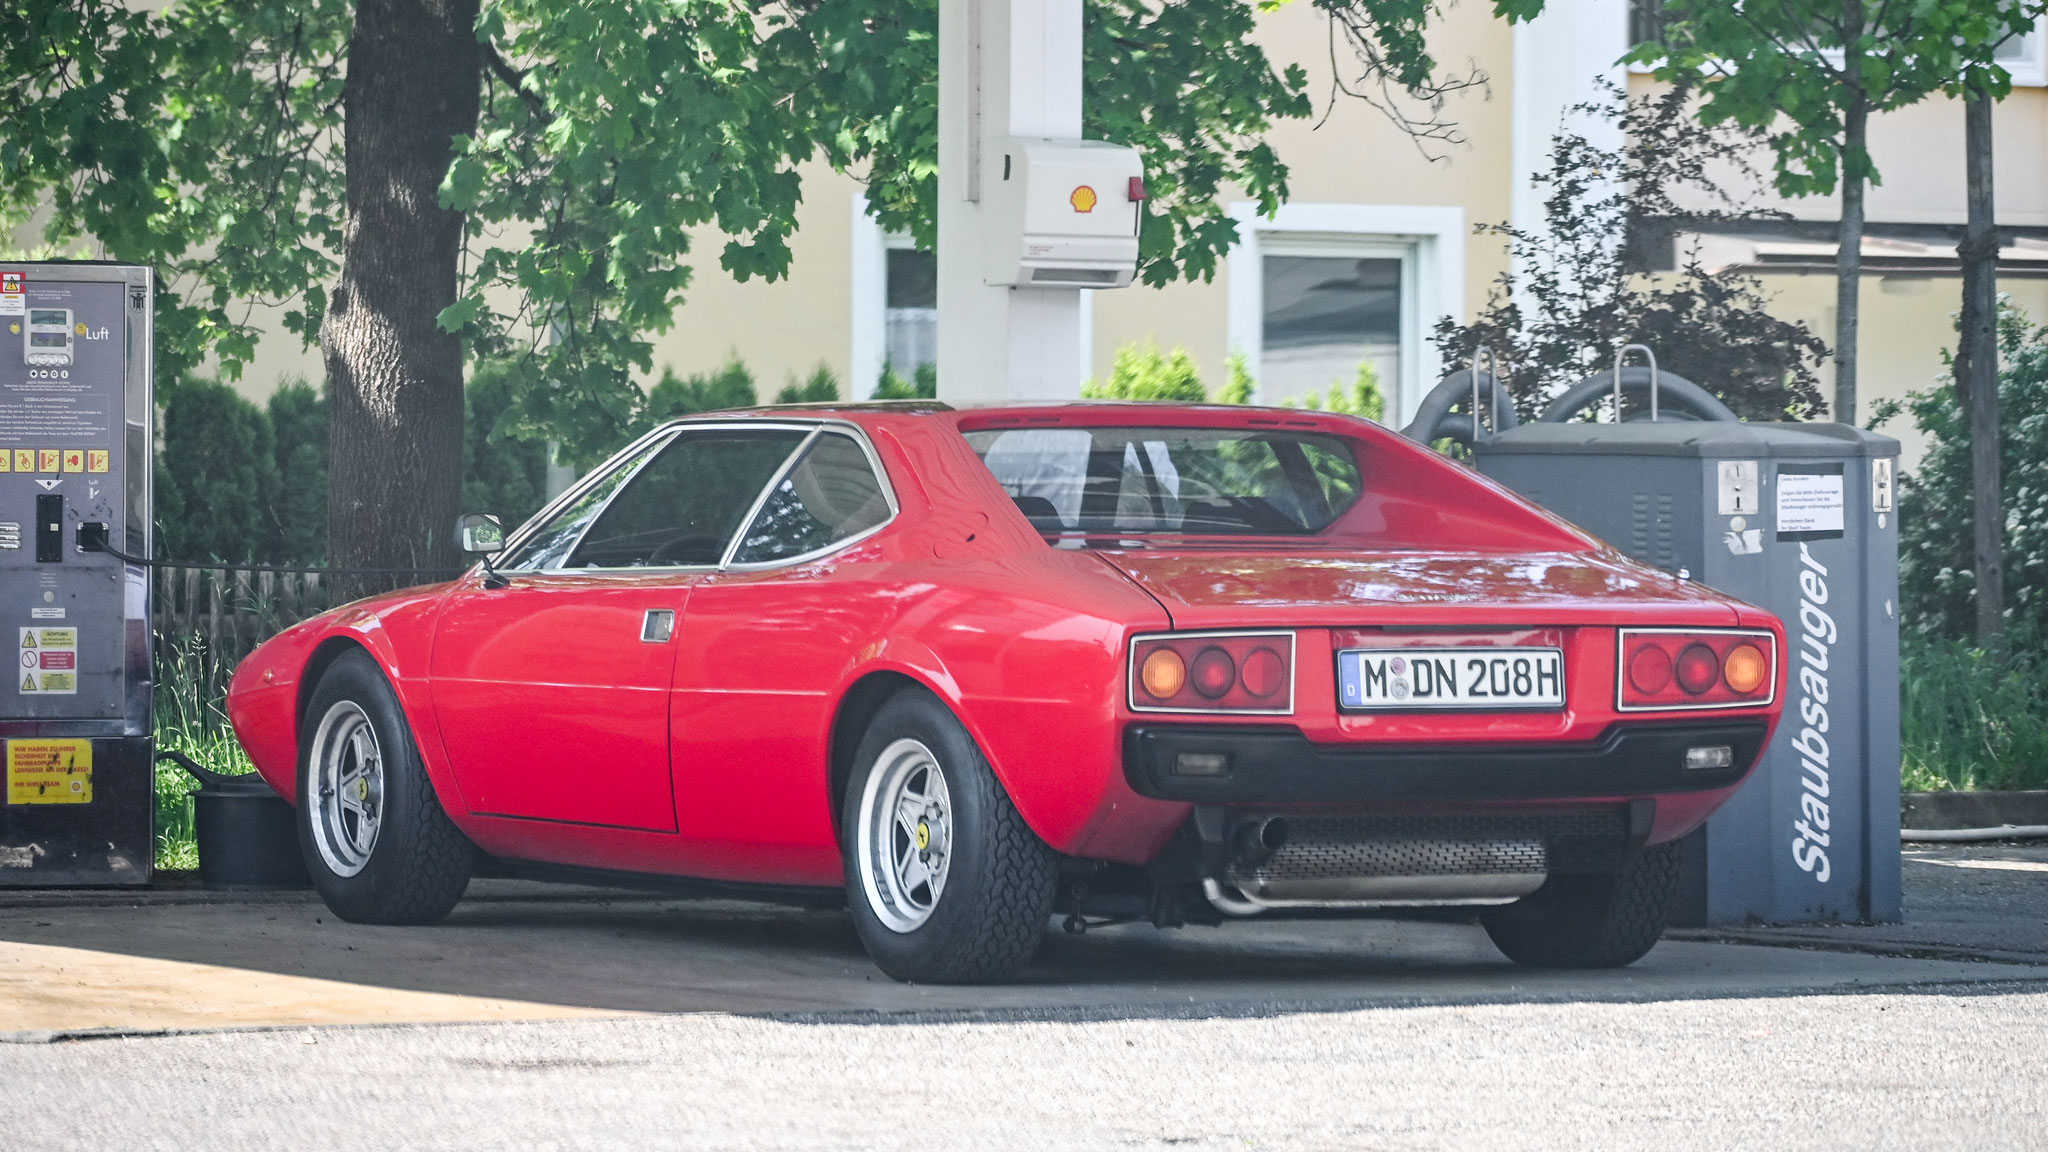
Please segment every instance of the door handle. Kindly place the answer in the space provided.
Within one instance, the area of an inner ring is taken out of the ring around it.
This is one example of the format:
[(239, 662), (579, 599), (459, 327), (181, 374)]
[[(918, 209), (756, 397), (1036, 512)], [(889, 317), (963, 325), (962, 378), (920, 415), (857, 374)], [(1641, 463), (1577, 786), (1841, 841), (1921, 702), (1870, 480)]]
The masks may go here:
[(646, 611), (643, 622), (641, 641), (649, 643), (666, 643), (672, 636), (675, 611), (667, 609), (651, 609)]

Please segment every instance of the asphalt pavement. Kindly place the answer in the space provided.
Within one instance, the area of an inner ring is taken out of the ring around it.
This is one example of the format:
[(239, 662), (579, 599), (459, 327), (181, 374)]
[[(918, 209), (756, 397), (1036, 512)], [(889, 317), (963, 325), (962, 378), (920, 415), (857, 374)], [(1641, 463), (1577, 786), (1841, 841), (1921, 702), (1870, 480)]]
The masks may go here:
[(1051, 938), (1023, 982), (998, 988), (930, 988), (889, 982), (861, 954), (842, 914), (486, 881), (438, 928), (380, 929), (339, 924), (302, 895), (226, 899), (200, 893), (0, 894), (0, 1040), (0, 1121), (0, 1148), (505, 1147), (884, 1148), (1168, 1146), (1205, 1148), (2040, 1147), (2048, 1133), (2048, 847), (1989, 844), (1909, 853), (1905, 926), (1684, 932), (1620, 972), (1542, 974), (1506, 964), (1471, 924), (1388, 921), (1253, 923), (1163, 932), (1140, 925)]

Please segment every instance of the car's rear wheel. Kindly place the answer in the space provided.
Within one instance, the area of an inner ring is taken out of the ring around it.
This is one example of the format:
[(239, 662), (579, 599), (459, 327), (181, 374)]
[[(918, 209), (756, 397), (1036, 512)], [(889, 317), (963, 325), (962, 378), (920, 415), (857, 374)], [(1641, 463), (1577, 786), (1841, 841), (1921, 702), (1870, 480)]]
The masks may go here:
[(359, 651), (344, 654), (327, 667), (310, 697), (303, 724), (300, 756), (298, 821), (302, 853), (316, 889), (333, 913), (347, 921), (380, 924), (427, 924), (443, 918), (465, 891), (476, 859), (476, 849), (446, 815), (427, 776), (395, 694), (371, 657)]
[(1034, 955), (1051, 913), (1057, 884), (1057, 856), (1026, 824), (964, 727), (935, 696), (914, 688), (892, 698), (876, 713), (857, 749), (844, 798), (842, 839), (850, 907), (861, 940), (879, 967), (896, 979), (935, 983), (1000, 981), (1014, 976)]
[(1676, 898), (1679, 866), (1679, 844), (1673, 842), (1632, 854), (1617, 873), (1596, 875), (1556, 875), (1528, 897), (1485, 915), (1481, 921), (1496, 946), (1513, 961), (1527, 966), (1549, 968), (1600, 968), (1625, 966), (1642, 957), (1655, 945), (1665, 929)]

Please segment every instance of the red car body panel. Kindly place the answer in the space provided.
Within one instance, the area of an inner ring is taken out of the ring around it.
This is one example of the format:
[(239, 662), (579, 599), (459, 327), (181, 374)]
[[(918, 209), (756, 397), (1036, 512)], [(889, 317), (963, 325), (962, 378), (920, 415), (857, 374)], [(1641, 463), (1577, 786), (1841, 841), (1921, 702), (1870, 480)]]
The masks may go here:
[(442, 752), (471, 812), (670, 832), (676, 830), (669, 747), (669, 694), (674, 661), (669, 648), (639, 641), (645, 611), (664, 608), (683, 618), (693, 582), (666, 577), (607, 574), (587, 577), (513, 578), (508, 587), (485, 590), (477, 580), (459, 581), (443, 598), (429, 659), (431, 704), (440, 724)]
[[(259, 771), (287, 800), (295, 800), (301, 713), (321, 663), (342, 645), (366, 649), (393, 683), (429, 774), (451, 817), (488, 853), (515, 859), (721, 880), (818, 887), (842, 882), (832, 758), (835, 729), (861, 683), (892, 676), (928, 687), (962, 720), (1029, 825), (1059, 852), (1129, 864), (1148, 862), (1186, 821), (1191, 804), (1142, 797), (1125, 776), (1125, 729), (1160, 717), (1131, 711), (1126, 694), (1131, 636), (1170, 631), (1283, 628), (1296, 633), (1295, 712), (1280, 719), (1318, 747), (1556, 746), (1593, 742), (1618, 724), (1702, 718), (1697, 713), (1617, 713), (1615, 628), (1638, 625), (1766, 628), (1777, 640), (1775, 703), (1710, 716), (1775, 724), (1784, 698), (1784, 628), (1770, 613), (1637, 564), (1457, 464), (1363, 421), (1319, 413), (1193, 406), (1073, 405), (969, 412), (848, 409), (775, 415), (855, 423), (871, 442), (897, 497), (898, 515), (877, 533), (814, 561), (764, 570), (550, 573), (487, 589), (480, 574), (348, 605), (280, 633), (242, 663), (230, 688), (229, 717)], [(1199, 540), (1138, 546), (1053, 547), (1024, 517), (960, 432), (1055, 425), (1280, 427), (1339, 435), (1353, 442), (1367, 494), (1316, 538)], [(1340, 713), (1335, 706), (1335, 651), (1348, 645), (1493, 645), (1540, 642), (1564, 649), (1569, 704), (1555, 712)], [(1659, 793), (1650, 843), (1689, 832), (1735, 789)], [(669, 644), (642, 644), (637, 629), (650, 607), (677, 613)], [(1205, 725), (1273, 725), (1275, 716), (1199, 716)], [(1523, 803), (1626, 801), (1624, 795)]]

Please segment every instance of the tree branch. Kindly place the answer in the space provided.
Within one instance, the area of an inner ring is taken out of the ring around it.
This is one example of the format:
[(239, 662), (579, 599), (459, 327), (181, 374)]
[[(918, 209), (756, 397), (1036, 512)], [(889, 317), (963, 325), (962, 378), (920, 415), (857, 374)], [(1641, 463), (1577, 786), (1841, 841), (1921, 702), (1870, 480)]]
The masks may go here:
[(527, 105), (532, 113), (545, 124), (552, 122), (553, 117), (539, 96), (524, 87), (524, 81), (531, 72), (516, 69), (506, 60), (494, 43), (486, 40), (482, 45), (486, 64), (490, 71)]

